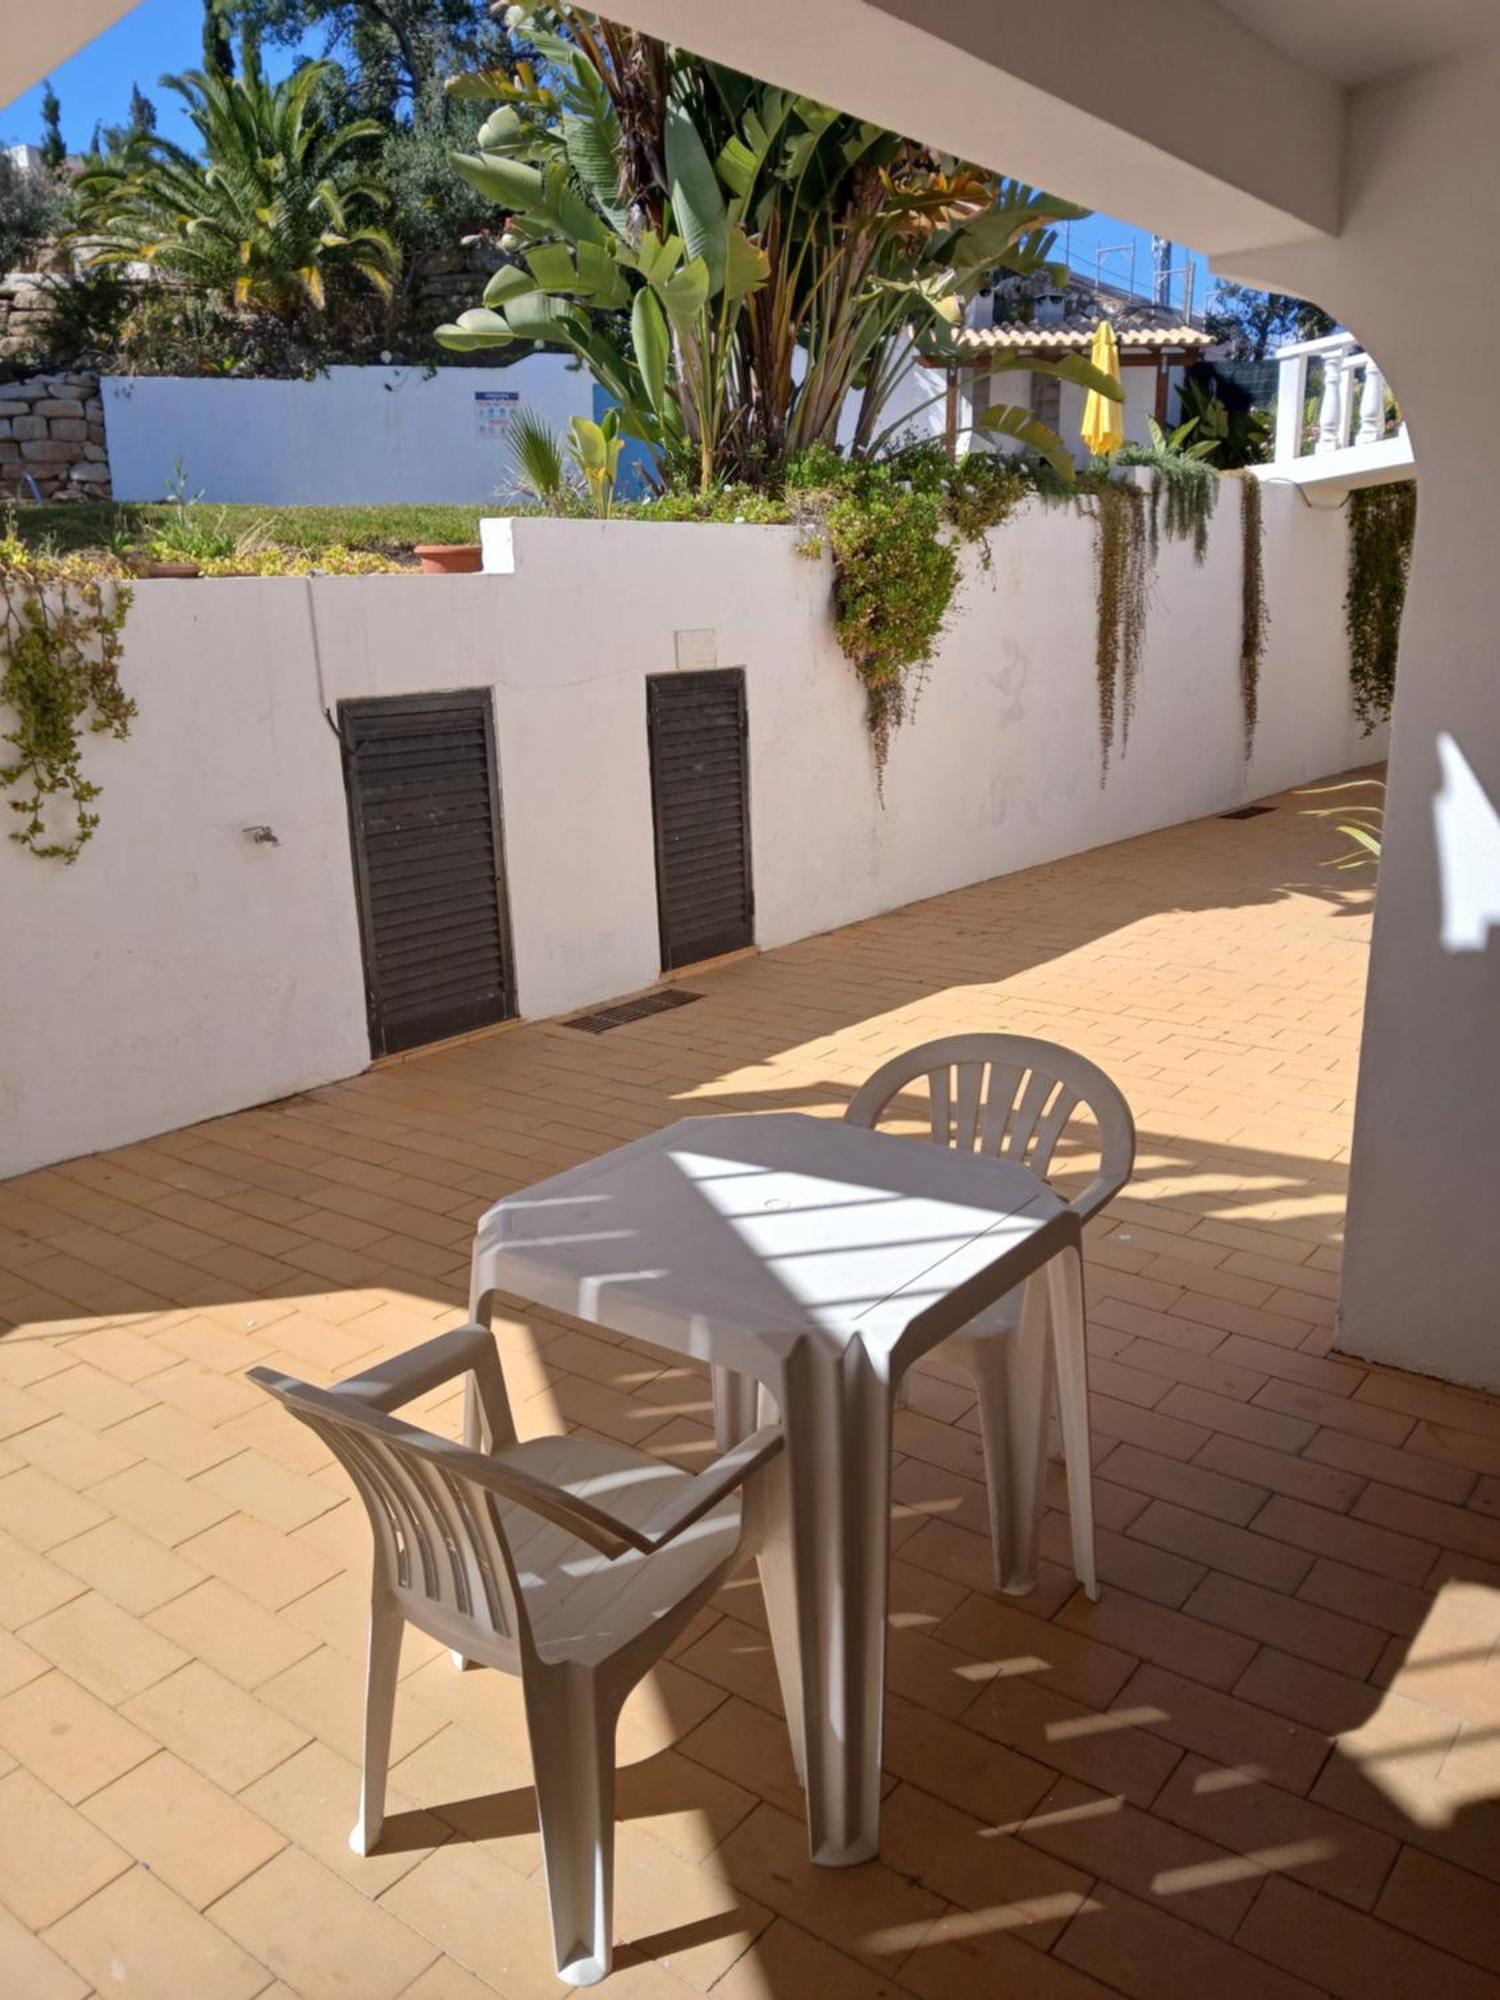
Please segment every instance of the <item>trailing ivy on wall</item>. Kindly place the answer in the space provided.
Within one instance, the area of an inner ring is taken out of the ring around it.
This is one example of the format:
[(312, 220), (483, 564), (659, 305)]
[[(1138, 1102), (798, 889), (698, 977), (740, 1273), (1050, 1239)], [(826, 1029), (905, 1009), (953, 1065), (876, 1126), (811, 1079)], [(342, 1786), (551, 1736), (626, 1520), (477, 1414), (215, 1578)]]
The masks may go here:
[(1241, 640), (1239, 657), (1244, 756), (1247, 763), (1252, 755), (1258, 718), (1259, 681), (1269, 619), (1265, 593), (1263, 538), (1263, 495), (1260, 481), (1247, 471), (1237, 475), (1240, 488), (1242, 556)]
[(1393, 701), (1402, 614), (1405, 602), (1416, 517), (1416, 486), (1413, 480), (1355, 490), (1350, 497), (1350, 538), (1348, 580), (1345, 602), (1354, 708), (1366, 734), (1390, 716)]
[(1148, 495), (1132, 481), (1105, 480), (1095, 490), (1096, 670), (1103, 783), (1117, 732), (1124, 750), (1134, 710), (1146, 627), (1151, 572)]
[[(0, 536), (0, 707), (10, 711), (11, 724), (2, 737), (14, 754), (0, 766), (0, 789), (17, 793), (7, 802), (21, 822), (9, 836), (38, 857), (73, 862), (96, 830), (100, 816), (90, 809), (101, 788), (82, 771), (83, 730), (126, 737), (137, 708), (118, 683), (121, 635), (132, 592), (120, 573), (80, 558), (55, 557), (28, 549), (9, 527)], [(58, 805), (72, 816), (70, 831), (58, 825)]]
[(1035, 488), (1028, 469), (1003, 457), (975, 453), (950, 463), (941, 446), (917, 446), (881, 461), (848, 463), (825, 447), (814, 447), (793, 463), (787, 479), (788, 500), (811, 531), (800, 546), (807, 555), (818, 555), (825, 536), (834, 564), (834, 624), (839, 643), (863, 685), (878, 780), (882, 778), (893, 732), (909, 714), (914, 693), (945, 625), (960, 579), (959, 544), (975, 543), (988, 566), (987, 532), (1000, 525)]

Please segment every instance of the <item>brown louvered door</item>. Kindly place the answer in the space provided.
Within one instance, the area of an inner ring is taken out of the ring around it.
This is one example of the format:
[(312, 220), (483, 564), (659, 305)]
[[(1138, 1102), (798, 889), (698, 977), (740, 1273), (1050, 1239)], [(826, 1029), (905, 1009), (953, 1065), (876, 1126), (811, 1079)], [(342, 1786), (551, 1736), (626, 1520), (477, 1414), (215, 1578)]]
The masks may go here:
[(344, 702), (339, 709), (372, 1050), (379, 1057), (468, 1032), (510, 1017), (514, 1008), (504, 887), (492, 704), (487, 690)]
[(648, 678), (648, 717), (662, 966), (670, 970), (751, 945), (754, 933), (749, 814), (747, 719), (744, 673), (738, 669), (678, 673)]

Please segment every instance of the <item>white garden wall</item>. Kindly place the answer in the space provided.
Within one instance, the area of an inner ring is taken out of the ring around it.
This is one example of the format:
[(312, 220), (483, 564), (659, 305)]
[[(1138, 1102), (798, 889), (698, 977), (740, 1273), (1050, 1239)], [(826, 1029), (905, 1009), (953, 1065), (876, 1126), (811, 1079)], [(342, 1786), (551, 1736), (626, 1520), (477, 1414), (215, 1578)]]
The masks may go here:
[(106, 377), (102, 384), (113, 496), (116, 501), (159, 501), (179, 459), (190, 490), (212, 502), (271, 505), (492, 504), (508, 486), (503, 411), (527, 408), (559, 431), (594, 409), (591, 379), (559, 353), (534, 354), (508, 368), (335, 367), (309, 380), (245, 380), (218, 378)]
[[(0, 1173), (107, 1146), (360, 1070), (369, 1057), (340, 751), (325, 714), (340, 698), (492, 686), (519, 1009), (532, 1017), (565, 1011), (651, 984), (659, 971), (644, 677), (705, 658), (747, 671), (757, 942), (770, 947), (919, 897), (1233, 805), (1378, 754), (1350, 718), (1342, 621), (1345, 521), (1274, 487), (1264, 492), (1271, 630), (1255, 759), (1246, 770), (1240, 751), (1238, 494), (1227, 489), (1204, 569), (1179, 545), (1162, 550), (1140, 698), (1127, 753), (1100, 786), (1096, 723), (1091, 525), (1068, 512), (1030, 508), (992, 537), (993, 570), (971, 561), (961, 601), (911, 722), (897, 735), (879, 805), (856, 681), (830, 633), (828, 561), (799, 557), (795, 530), (524, 520), (486, 526), (491, 555), (509, 574), (140, 583), (127, 627), (124, 677), (141, 710), (129, 742), (89, 741), (88, 766), (104, 784), (101, 831), (71, 869), (0, 844), (0, 902), (10, 947), (0, 960)], [(279, 845), (254, 844), (243, 829), (269, 824)]]

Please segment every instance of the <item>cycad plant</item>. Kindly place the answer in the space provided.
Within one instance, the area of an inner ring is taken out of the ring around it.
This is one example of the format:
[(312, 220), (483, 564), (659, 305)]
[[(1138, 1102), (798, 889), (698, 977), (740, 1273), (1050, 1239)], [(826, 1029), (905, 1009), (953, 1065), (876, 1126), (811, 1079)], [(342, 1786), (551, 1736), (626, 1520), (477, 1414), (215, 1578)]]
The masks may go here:
[[(439, 343), (459, 352), (532, 342), (571, 349), (619, 405), (624, 432), (653, 446), (668, 472), (690, 470), (703, 487), (721, 480), (776, 480), (789, 458), (816, 444), (833, 444), (851, 391), (861, 396), (854, 450), (872, 456), (888, 439), (887, 411), (897, 386), (921, 361), (948, 362), (967, 304), (995, 271), (1028, 274), (1046, 267), (1056, 223), (1085, 211), (951, 160), (882, 129), (564, 6), (510, 12), (543, 65), (456, 79), (456, 94), (497, 103), (472, 152), (455, 155), (456, 171), (505, 210), (512, 261), (494, 275), (480, 306), (437, 331)], [(1071, 454), (1026, 409), (992, 409), (984, 422), (1048, 457), (1071, 479)], [(1019, 365), (1120, 395), (1082, 359), (1039, 365), (997, 353), (995, 369)]]
[(197, 70), (162, 80), (183, 99), (201, 142), (201, 158), (154, 133), (141, 134), (115, 159), (92, 161), (78, 180), (78, 234), (88, 264), (144, 262), (232, 305), (289, 318), (324, 310), (331, 285), (353, 279), (388, 294), (400, 258), (393, 240), (375, 219), (388, 203), (384, 191), (360, 170), (355, 151), (363, 141), (382, 138), (384, 129), (372, 118), (331, 126), (318, 104), (320, 88), (337, 70), (332, 63), (313, 62), (273, 85), (256, 72), (232, 80)]

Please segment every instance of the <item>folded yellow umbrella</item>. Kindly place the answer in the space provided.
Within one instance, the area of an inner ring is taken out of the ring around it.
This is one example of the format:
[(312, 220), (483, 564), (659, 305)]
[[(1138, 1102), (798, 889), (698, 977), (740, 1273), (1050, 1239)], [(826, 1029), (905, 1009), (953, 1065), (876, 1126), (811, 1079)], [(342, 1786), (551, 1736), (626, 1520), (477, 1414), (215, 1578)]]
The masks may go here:
[[(1090, 451), (1097, 456), (1108, 457), (1124, 443), (1122, 403), (1111, 400), (1094, 389), (1086, 394), (1081, 434)], [(1101, 319), (1093, 338), (1090, 359), (1094, 368), (1108, 375), (1116, 382), (1120, 381), (1118, 350), (1113, 329), (1108, 319)]]

